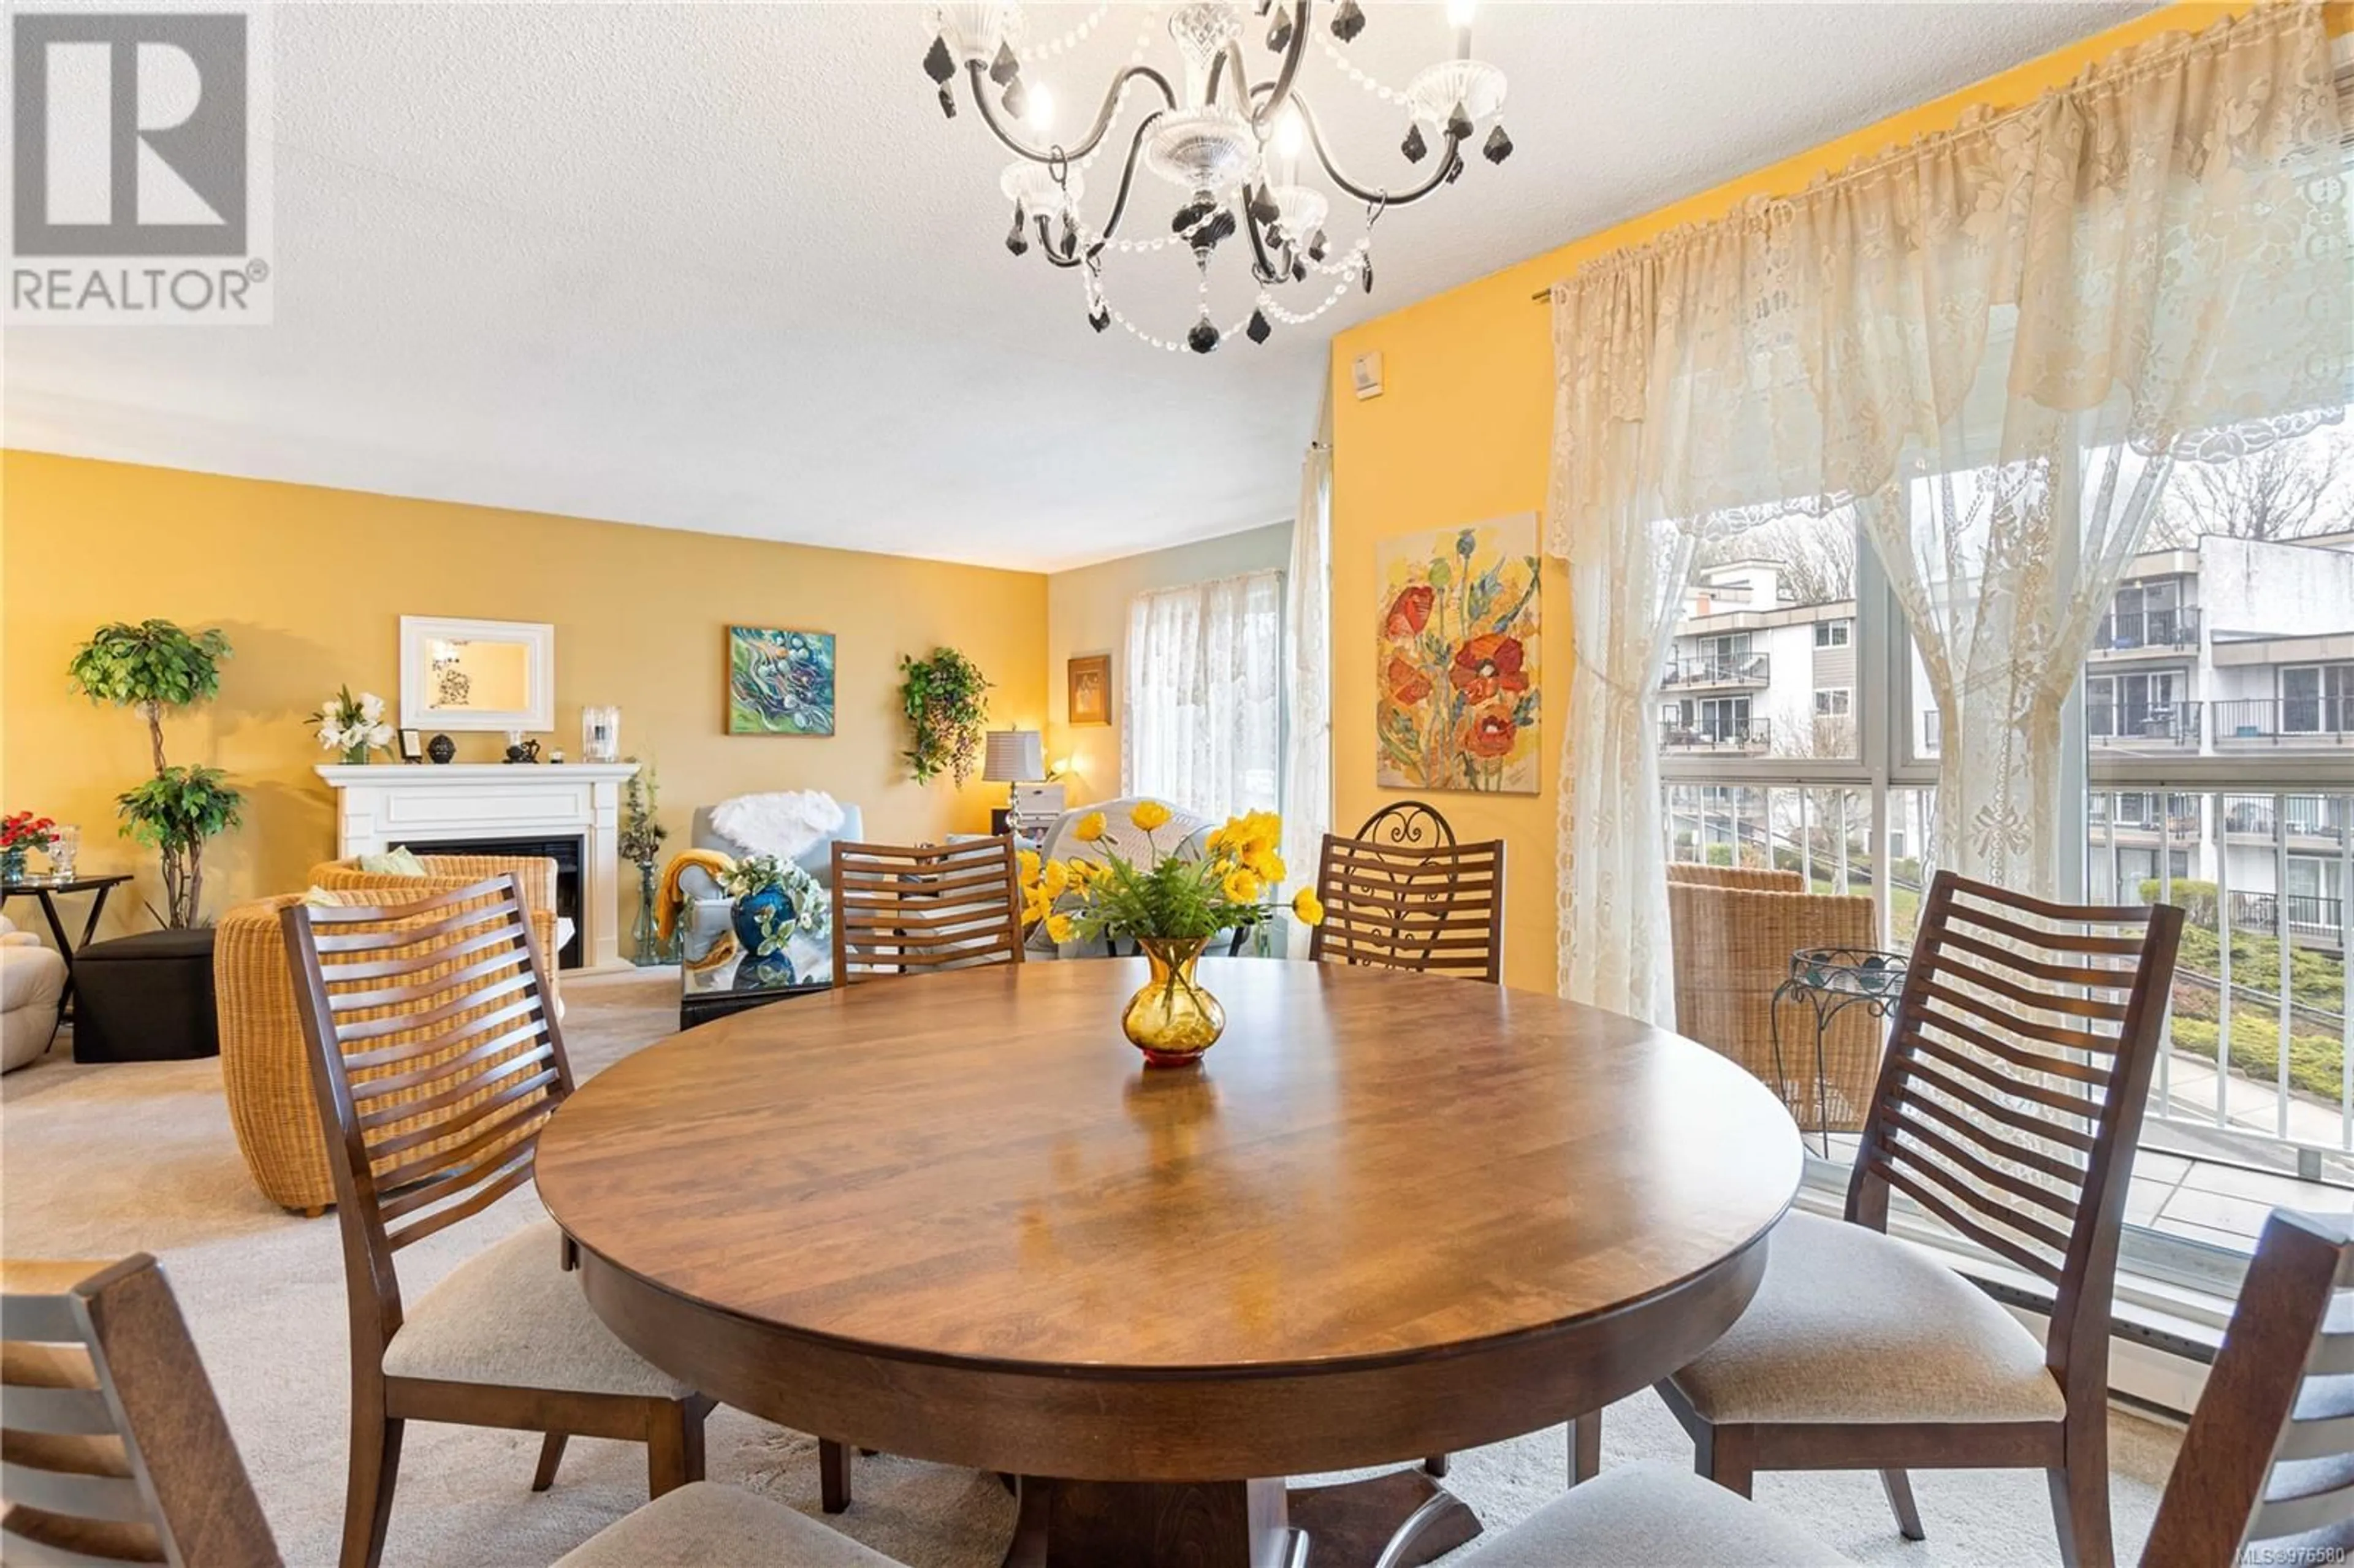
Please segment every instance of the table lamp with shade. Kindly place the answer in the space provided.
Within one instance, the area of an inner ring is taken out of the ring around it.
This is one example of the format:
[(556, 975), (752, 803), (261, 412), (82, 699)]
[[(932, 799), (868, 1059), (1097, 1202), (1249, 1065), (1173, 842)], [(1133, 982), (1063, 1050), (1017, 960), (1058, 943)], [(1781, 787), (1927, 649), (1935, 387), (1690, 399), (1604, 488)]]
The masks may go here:
[[(982, 775), (985, 781), (1009, 784), (1009, 807), (992, 810), (992, 832), (1019, 832), (1046, 807), (1041, 790), (1023, 790), (1023, 784), (1040, 785), (1048, 779), (1040, 731), (1016, 729), (987, 732)], [(1048, 815), (1059, 814), (1060, 803), (1055, 802)]]

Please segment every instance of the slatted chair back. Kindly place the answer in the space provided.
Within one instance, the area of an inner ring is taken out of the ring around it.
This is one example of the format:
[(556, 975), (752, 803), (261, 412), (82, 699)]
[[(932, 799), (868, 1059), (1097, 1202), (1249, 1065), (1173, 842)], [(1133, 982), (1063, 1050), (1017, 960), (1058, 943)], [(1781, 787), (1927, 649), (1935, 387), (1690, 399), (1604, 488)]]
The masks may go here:
[(236, 1568), (281, 1563), (280, 1554), (176, 1302), (154, 1258), (143, 1254), (117, 1262), (0, 1263), (0, 1562), (108, 1568), (134, 1563), (186, 1568)]
[(1848, 1217), (1885, 1231), (1891, 1192), (1901, 1192), (1939, 1221), (2054, 1287), (2046, 1361), (2063, 1386), (2105, 1377), (2110, 1298), (2130, 1162), (2143, 1115), (2184, 916), (2179, 908), (2083, 906), (2054, 904), (1940, 871), (1921, 910), (1920, 928), (1850, 1183)]
[(2178, 1455), (2142, 1559), (2146, 1568), (2218, 1568), (2246, 1562), (2315, 1563), (2344, 1561), (2354, 1542), (2354, 1224), (2345, 1215), (2319, 1217), (2276, 1210), (2268, 1219), (2224, 1340)]
[(1318, 888), (1326, 918), (1311, 931), (1310, 960), (1445, 973), (1500, 982), (1505, 847), (1503, 841), (1420, 845), (1371, 842), (1326, 834), (1322, 840)]
[(910, 846), (835, 842), (832, 849), (833, 984), (838, 988), (886, 975), (917, 974), (988, 963), (1023, 961), (1020, 874), (1014, 840), (1010, 834), (940, 846)]
[(531, 1181), (537, 1132), (574, 1086), (544, 964), (515, 877), (505, 874), (398, 907), (292, 906), (281, 912), (317, 1097), (329, 1143), (353, 1298), (355, 1361), (366, 1344), (380, 1351), (402, 1321), (394, 1252), (476, 1213)]

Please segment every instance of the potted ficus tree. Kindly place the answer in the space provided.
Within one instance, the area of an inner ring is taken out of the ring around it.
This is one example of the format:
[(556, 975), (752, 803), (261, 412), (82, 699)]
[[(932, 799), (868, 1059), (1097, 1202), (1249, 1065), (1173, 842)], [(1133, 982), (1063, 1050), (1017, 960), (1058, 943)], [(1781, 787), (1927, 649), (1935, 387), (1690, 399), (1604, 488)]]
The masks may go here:
[(98, 702), (135, 709), (148, 725), (154, 775), (117, 798), (122, 834), (156, 850), (160, 857), (166, 907), (156, 916), (166, 927), (186, 927), (199, 924), (202, 895), (202, 855), (207, 840), (239, 823), (241, 798), (217, 768), (168, 765), (164, 746), (163, 716), (215, 698), (219, 685), (218, 663), (231, 654), (228, 641), (217, 627), (193, 634), (170, 621), (151, 619), (137, 624), (111, 623), (101, 627), (74, 653), (68, 671), (73, 688)]

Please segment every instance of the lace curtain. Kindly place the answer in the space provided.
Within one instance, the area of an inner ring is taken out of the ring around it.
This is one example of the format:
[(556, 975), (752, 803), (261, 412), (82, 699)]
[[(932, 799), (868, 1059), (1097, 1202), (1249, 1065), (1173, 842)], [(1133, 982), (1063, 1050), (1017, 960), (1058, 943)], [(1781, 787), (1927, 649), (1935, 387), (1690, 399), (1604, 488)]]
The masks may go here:
[(1282, 788), (1284, 828), (1281, 853), (1290, 873), (1287, 892), (1314, 885), (1322, 836), (1331, 825), (1330, 523), (1329, 518), (1332, 411), (1329, 374), (1320, 401), (1316, 436), (1304, 457), (1287, 584), (1286, 628), (1288, 715)]
[(1122, 747), (1123, 794), (1154, 796), (1215, 821), (1245, 811), (1278, 810), (1281, 745), (1283, 573), (1267, 571), (1140, 594), (1131, 600), (1124, 663), (1128, 673)]
[(2057, 867), (2059, 715), (2107, 594), (2178, 461), (2224, 458), (2338, 416), (2346, 399), (2349, 323), (2346, 188), (2327, 36), (2317, 6), (2262, 9), (2193, 37), (2169, 37), (2100, 64), (2072, 87), (1851, 170), (1810, 190), (1596, 262), (1554, 290), (1557, 380), (1550, 546), (1569, 564), (1577, 657), (1561, 774), (1561, 967), (1564, 993), (1663, 1022), (1670, 1012), (1655, 733), (1657, 683), (1695, 543), (1783, 514), (1854, 505), (1903, 607), (1943, 719), (1935, 859), (1972, 875), (2048, 893)]

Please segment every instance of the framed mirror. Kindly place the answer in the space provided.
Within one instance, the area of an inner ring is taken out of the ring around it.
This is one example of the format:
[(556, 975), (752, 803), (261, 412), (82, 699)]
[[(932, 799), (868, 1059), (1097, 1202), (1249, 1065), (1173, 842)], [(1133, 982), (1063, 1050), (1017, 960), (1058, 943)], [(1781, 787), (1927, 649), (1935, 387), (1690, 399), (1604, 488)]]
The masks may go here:
[(549, 731), (554, 727), (554, 628), (553, 624), (405, 616), (401, 618), (401, 727), (424, 730)]

